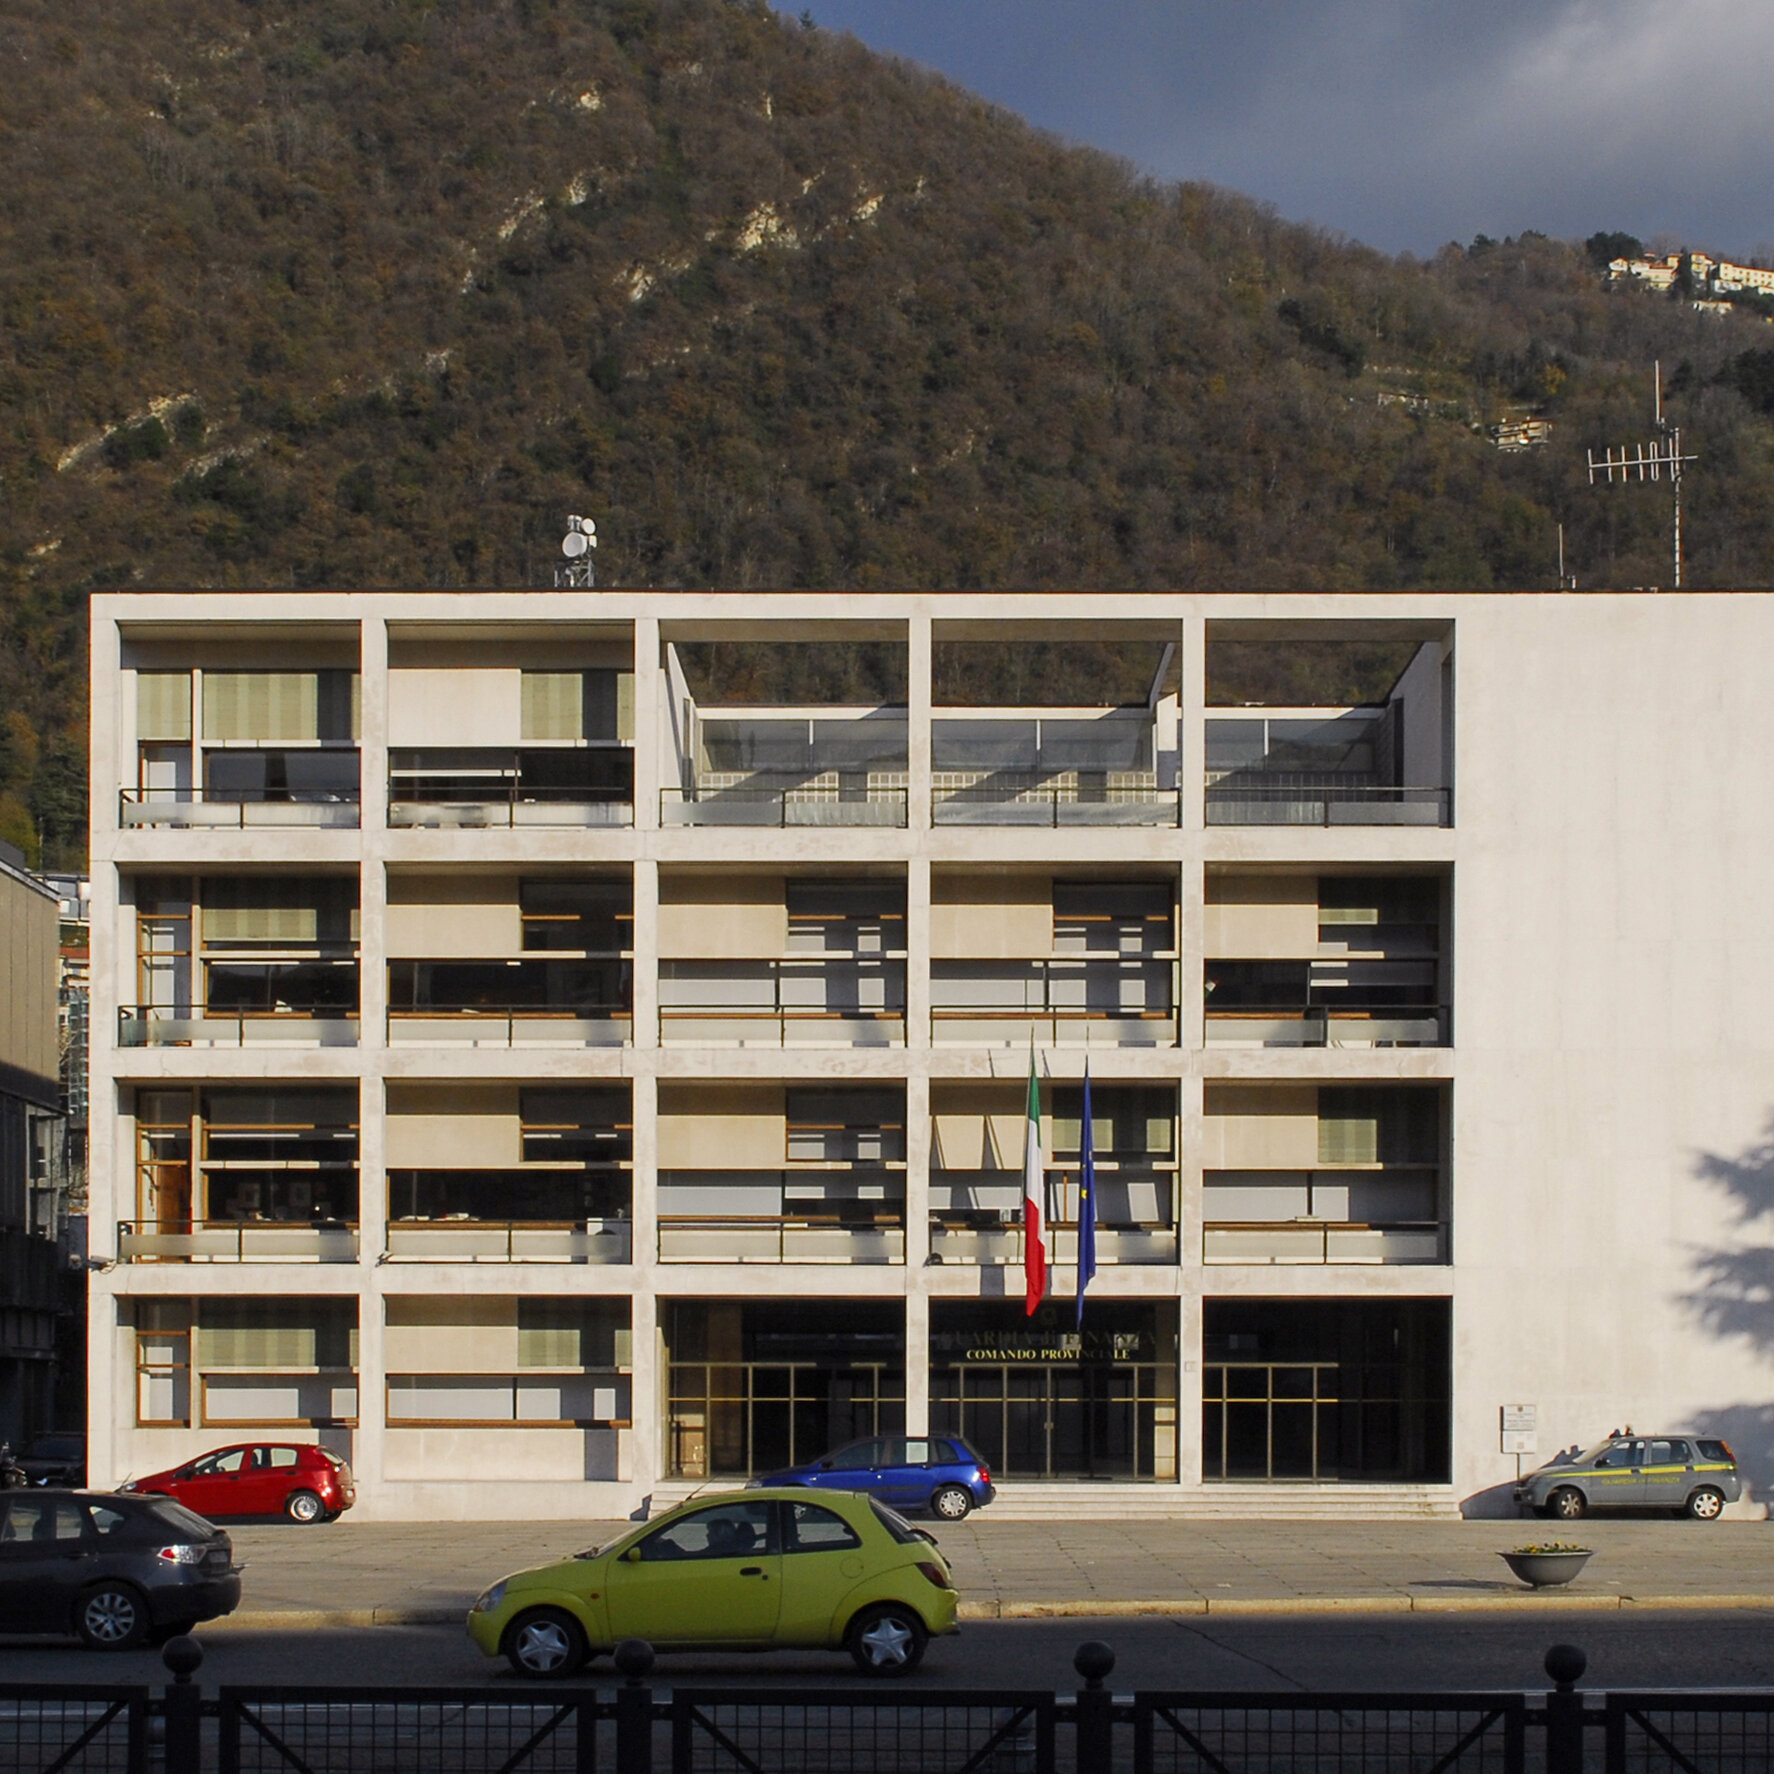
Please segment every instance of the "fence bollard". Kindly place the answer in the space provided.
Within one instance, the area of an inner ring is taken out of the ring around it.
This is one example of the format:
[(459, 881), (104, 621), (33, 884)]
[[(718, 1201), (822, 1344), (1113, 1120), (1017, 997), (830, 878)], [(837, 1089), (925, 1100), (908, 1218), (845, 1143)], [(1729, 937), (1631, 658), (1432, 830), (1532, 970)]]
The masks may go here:
[(1546, 1774), (1583, 1774), (1585, 1752), (1584, 1735), (1584, 1696), (1574, 1689), (1587, 1667), (1586, 1654), (1577, 1647), (1561, 1644), (1550, 1647), (1543, 1661), (1544, 1672), (1556, 1683), (1556, 1691), (1547, 1694)]
[(1113, 1694), (1104, 1687), (1104, 1679), (1112, 1672), (1117, 1658), (1111, 1647), (1099, 1641), (1089, 1641), (1079, 1646), (1073, 1658), (1075, 1671), (1085, 1679), (1085, 1687), (1076, 1695), (1076, 1774), (1111, 1774), (1113, 1763)]
[(615, 1648), (613, 1660), (618, 1671), (627, 1679), (616, 1692), (616, 1745), (615, 1774), (652, 1774), (652, 1689), (643, 1681), (654, 1665), (655, 1653), (649, 1642), (633, 1637), (622, 1641)]
[(165, 1722), (165, 1774), (202, 1774), (202, 1690), (192, 1679), (204, 1660), (203, 1650), (193, 1637), (180, 1634), (167, 1641), (162, 1652), (163, 1663), (174, 1679), (164, 1692)]

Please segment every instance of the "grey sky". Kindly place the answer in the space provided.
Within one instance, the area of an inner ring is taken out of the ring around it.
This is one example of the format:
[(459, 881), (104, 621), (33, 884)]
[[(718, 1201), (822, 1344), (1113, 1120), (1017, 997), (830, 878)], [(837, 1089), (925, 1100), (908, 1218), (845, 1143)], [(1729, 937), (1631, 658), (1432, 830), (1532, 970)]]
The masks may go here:
[(1534, 229), (1569, 238), (1620, 228), (1649, 239), (1666, 233), (1721, 254), (1747, 254), (1774, 242), (1769, 159), (1774, 137), (1774, 13), (1754, 0), (1179, 0), (805, 0), (818, 24), (927, 65), (1044, 127), (1124, 156), (1160, 176), (1210, 180), (1272, 203), (1286, 217), (1313, 221), (1388, 250), (1429, 254), (1445, 241)]

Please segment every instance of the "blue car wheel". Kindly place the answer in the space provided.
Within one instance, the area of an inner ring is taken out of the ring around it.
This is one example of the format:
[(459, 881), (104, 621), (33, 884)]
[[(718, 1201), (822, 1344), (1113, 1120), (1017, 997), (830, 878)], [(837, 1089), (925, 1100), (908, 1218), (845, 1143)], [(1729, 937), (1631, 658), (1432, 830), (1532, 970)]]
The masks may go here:
[(932, 1513), (942, 1519), (950, 1521), (960, 1521), (970, 1513), (974, 1506), (973, 1498), (966, 1488), (956, 1483), (940, 1486), (933, 1494), (929, 1503)]

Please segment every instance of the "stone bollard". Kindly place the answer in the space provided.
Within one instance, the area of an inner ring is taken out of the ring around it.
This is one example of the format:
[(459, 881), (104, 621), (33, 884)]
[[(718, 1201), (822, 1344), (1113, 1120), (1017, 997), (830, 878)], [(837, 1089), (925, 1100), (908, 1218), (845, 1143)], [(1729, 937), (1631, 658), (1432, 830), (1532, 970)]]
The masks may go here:
[(1103, 1684), (1117, 1662), (1112, 1648), (1099, 1641), (1089, 1641), (1079, 1646), (1073, 1658), (1075, 1672), (1085, 1680), (1085, 1687), (1076, 1694), (1076, 1774), (1111, 1774), (1113, 1763), (1113, 1695)]
[(165, 1724), (165, 1774), (202, 1774), (202, 1690), (192, 1679), (204, 1661), (204, 1653), (195, 1639), (187, 1635), (177, 1635), (166, 1642), (162, 1654), (163, 1663), (174, 1679), (164, 1692)]
[(616, 1694), (616, 1745), (615, 1774), (652, 1774), (652, 1689), (644, 1682), (655, 1662), (653, 1647), (643, 1639), (633, 1638), (621, 1641), (614, 1650), (613, 1661), (618, 1672), (626, 1678)]
[(1550, 1647), (1543, 1661), (1544, 1671), (1556, 1683), (1556, 1690), (1547, 1695), (1547, 1727), (1546, 1774), (1583, 1774), (1585, 1749), (1584, 1738), (1584, 1697), (1574, 1687), (1587, 1668), (1586, 1654), (1577, 1647), (1561, 1644)]

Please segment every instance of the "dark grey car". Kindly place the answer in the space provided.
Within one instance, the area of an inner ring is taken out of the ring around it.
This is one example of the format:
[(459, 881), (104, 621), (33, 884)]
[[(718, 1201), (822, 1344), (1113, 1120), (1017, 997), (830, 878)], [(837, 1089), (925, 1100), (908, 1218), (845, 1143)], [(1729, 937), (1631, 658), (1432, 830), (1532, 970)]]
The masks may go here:
[(202, 1621), (232, 1612), (240, 1600), (240, 1581), (229, 1535), (170, 1499), (34, 1488), (0, 1495), (0, 1633), (75, 1634), (92, 1649), (123, 1650), (145, 1641), (157, 1642)]
[(1727, 1502), (1737, 1501), (1743, 1491), (1734, 1456), (1724, 1441), (1695, 1435), (1643, 1436), (1629, 1433), (1612, 1437), (1588, 1450), (1563, 1456), (1523, 1477), (1513, 1492), (1514, 1500), (1549, 1518), (1575, 1520), (1603, 1508), (1663, 1509), (1699, 1520), (1716, 1520)]

